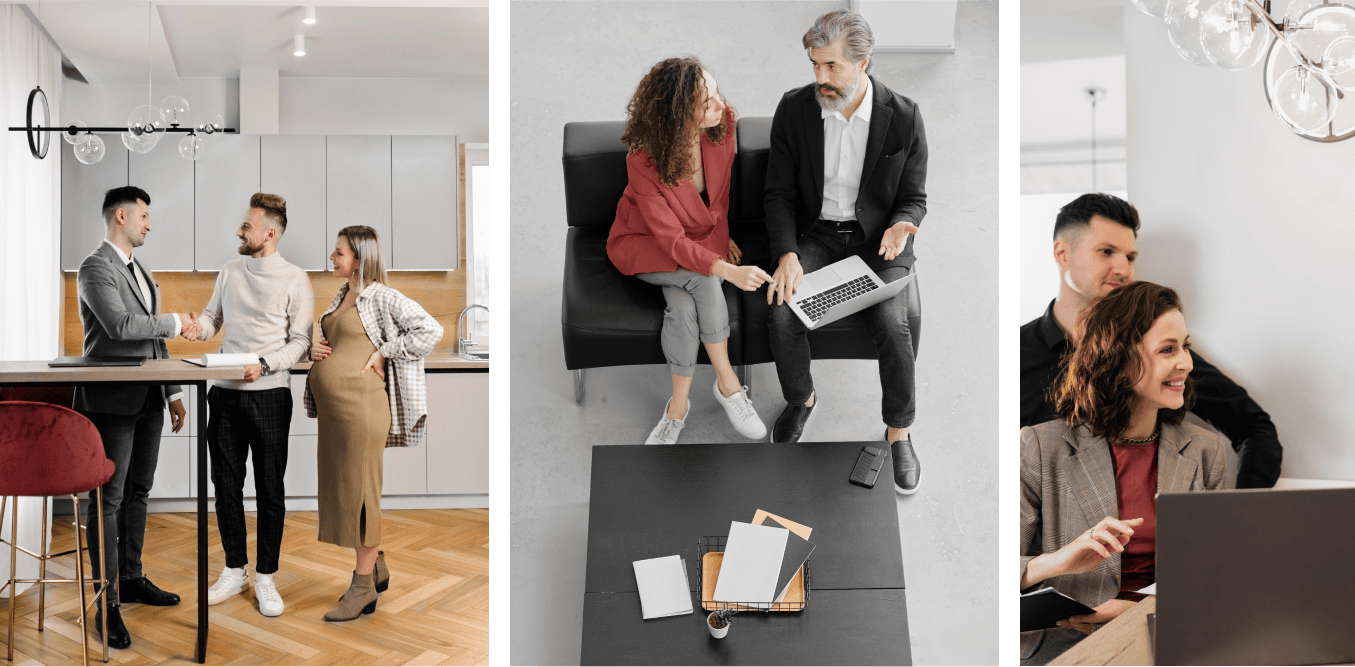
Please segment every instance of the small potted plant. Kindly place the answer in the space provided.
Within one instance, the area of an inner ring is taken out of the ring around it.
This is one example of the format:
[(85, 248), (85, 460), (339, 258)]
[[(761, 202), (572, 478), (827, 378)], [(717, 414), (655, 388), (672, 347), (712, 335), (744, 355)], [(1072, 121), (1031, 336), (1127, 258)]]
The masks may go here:
[(738, 610), (731, 608), (726, 608), (721, 610), (709, 613), (707, 621), (708, 629), (713, 637), (717, 639), (724, 638), (727, 634), (734, 614), (738, 613)]

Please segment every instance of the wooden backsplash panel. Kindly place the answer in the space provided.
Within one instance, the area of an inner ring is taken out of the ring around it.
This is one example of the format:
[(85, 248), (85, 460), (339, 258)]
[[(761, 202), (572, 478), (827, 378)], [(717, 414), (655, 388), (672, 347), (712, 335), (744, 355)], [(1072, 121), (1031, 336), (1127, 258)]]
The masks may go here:
[[(420, 304), (444, 327), (444, 336), (435, 349), (440, 352), (455, 352), (456, 321), (465, 303), (465, 270), (444, 272), (393, 272), (389, 274), (391, 286)], [(210, 300), (218, 272), (162, 272), (154, 275), (163, 299), (162, 313), (193, 311), (200, 312)], [(64, 272), (65, 291), (63, 355), (78, 356), (82, 350), (83, 328), (79, 315), (75, 272)], [(316, 309), (312, 320), (317, 322), (344, 281), (324, 272), (307, 272), (315, 295)], [(212, 341), (198, 342), (176, 338), (167, 342), (170, 355), (195, 355), (220, 351), (221, 341), (219, 333)]]
[[(422, 305), (444, 328), (444, 335), (435, 348), (437, 352), (455, 352), (457, 319), (466, 302), (465, 187), (464, 145), (458, 145), (459, 179), (459, 209), (458, 213), (460, 269), (454, 271), (392, 272), (388, 274), (391, 286)], [(188, 272), (162, 272), (154, 275), (162, 294), (162, 313), (194, 311), (199, 313), (210, 301), (217, 274), (214, 270)], [(63, 272), (64, 288), (62, 323), (63, 333), (63, 355), (80, 356), (83, 342), (83, 326), (79, 317), (76, 272)], [(318, 322), (319, 317), (327, 308), (343, 281), (327, 272), (307, 272), (315, 295), (316, 309), (313, 320)], [(219, 351), (221, 345), (219, 333), (213, 341), (197, 342), (176, 338), (167, 342), (170, 355), (194, 355)]]

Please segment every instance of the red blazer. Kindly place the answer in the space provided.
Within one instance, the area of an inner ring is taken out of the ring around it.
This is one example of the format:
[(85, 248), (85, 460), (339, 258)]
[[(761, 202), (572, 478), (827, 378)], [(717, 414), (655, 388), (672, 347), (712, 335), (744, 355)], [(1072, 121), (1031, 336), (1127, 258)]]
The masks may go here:
[(632, 275), (639, 273), (672, 271), (683, 268), (708, 276), (715, 259), (728, 253), (728, 212), (731, 169), (735, 154), (734, 118), (732, 110), (727, 110), (725, 118), (728, 130), (721, 145), (715, 145), (703, 135), (701, 142), (703, 166), (710, 205), (706, 206), (692, 181), (684, 180), (674, 187), (662, 184), (656, 167), (645, 150), (634, 151), (627, 156), (628, 183), (618, 204), (616, 218), (611, 228), (607, 245), (608, 257), (623, 274)]

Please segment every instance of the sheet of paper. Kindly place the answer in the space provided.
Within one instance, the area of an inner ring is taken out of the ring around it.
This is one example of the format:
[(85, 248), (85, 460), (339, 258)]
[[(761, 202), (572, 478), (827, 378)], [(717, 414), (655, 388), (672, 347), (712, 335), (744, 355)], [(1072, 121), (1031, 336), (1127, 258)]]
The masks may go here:
[(1156, 595), (1156, 586), (1155, 582), (1148, 586), (1133, 592), (1147, 595)]
[(643, 618), (647, 619), (686, 614), (690, 614), (693, 610), (685, 563), (677, 554), (671, 556), (635, 561), (633, 565), (641, 600)]
[[(816, 546), (793, 532), (788, 537), (785, 555), (782, 562), (777, 584), (777, 593), (776, 602), (782, 601), (794, 576), (801, 568)], [(763, 519), (762, 525), (770, 527), (783, 527), (774, 519), (769, 516)]]
[(714, 601), (743, 603), (764, 608), (770, 606), (777, 594), (776, 586), (790, 531), (783, 528), (774, 528), (735, 521), (731, 523), (720, 572), (713, 597)]
[(755, 511), (755, 515), (751, 523), (755, 525), (763, 525), (764, 519), (769, 517), (792, 532), (807, 540), (811, 537), (812, 528), (789, 520), (761, 509)]
[(206, 354), (200, 359), (187, 358), (183, 361), (201, 366), (208, 367), (252, 366), (260, 363), (258, 355), (247, 353), (235, 353), (231, 354)]

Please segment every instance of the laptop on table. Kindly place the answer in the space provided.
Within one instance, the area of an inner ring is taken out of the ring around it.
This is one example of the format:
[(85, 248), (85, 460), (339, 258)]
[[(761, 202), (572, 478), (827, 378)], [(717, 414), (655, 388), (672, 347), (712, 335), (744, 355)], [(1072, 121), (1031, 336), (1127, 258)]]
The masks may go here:
[(883, 282), (866, 264), (859, 256), (851, 256), (815, 271), (805, 274), (798, 289), (791, 298), (789, 304), (792, 310), (810, 330), (816, 329), (891, 298), (904, 289), (916, 277), (916, 272), (889, 283)]
[(1158, 497), (1156, 573), (1158, 595), (1153, 635), (1155, 664), (1161, 665), (1295, 665), (1355, 662), (1355, 569), (1350, 566), (1355, 548), (1355, 488), (1330, 489), (1244, 490), (1165, 494)]
[(144, 364), (146, 356), (91, 356), (89, 357), (58, 357), (48, 362), (48, 367), (105, 367), (140, 366)]

